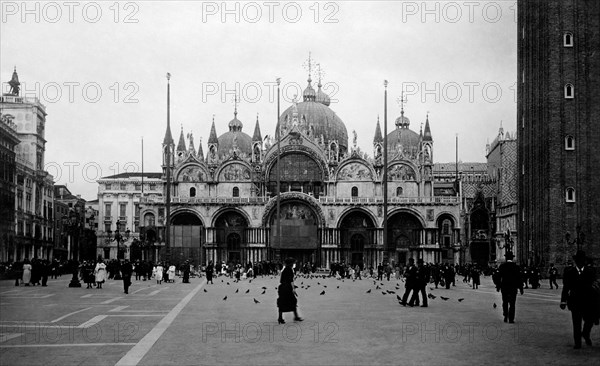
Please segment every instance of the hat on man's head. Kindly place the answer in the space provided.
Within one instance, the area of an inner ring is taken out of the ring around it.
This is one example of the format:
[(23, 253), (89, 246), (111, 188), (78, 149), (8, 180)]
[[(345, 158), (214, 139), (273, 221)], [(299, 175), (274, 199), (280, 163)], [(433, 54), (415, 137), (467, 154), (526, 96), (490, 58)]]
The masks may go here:
[(508, 250), (505, 254), (505, 258), (508, 260), (510, 260), (514, 259), (514, 256), (513, 252), (509, 251)]
[(296, 262), (295, 258), (289, 257), (287, 258), (286, 258), (284, 262), (285, 262), (286, 265), (290, 265)]
[(585, 251), (581, 250), (578, 250), (574, 256), (573, 255), (573, 259), (576, 261), (581, 260), (586, 260), (587, 258)]

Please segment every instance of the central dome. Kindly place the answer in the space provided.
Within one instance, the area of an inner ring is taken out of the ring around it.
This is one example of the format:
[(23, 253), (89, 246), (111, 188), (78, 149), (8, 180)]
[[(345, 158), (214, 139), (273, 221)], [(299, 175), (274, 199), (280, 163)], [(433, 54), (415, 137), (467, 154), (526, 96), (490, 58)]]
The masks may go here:
[[(337, 140), (342, 152), (347, 151), (348, 145), (348, 135), (346, 127), (342, 120), (337, 116), (335, 112), (325, 105), (314, 100), (301, 102), (297, 104), (298, 122), (306, 125), (312, 136), (316, 137), (320, 141), (322, 134), (325, 145), (332, 140)], [(285, 126), (289, 129), (291, 126), (294, 110), (294, 104), (283, 112), (279, 119), (279, 123)]]
[(237, 148), (239, 154), (251, 155), (252, 147), (252, 138), (246, 133), (242, 132), (243, 124), (240, 120), (237, 119), (237, 112), (234, 112), (234, 118), (229, 123), (229, 131), (218, 137), (218, 152), (220, 156), (228, 155), (234, 150), (234, 144)]
[(397, 154), (399, 150), (402, 152), (401, 156), (412, 157), (416, 157), (420, 148), (420, 135), (406, 127), (397, 127), (396, 129), (388, 134), (387, 139), (388, 158), (391, 159)]

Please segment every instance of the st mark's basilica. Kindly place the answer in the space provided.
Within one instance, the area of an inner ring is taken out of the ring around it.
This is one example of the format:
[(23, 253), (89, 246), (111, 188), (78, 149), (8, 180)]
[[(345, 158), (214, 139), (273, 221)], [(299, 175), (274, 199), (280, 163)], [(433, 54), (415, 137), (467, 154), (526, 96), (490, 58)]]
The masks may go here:
[[(219, 134), (213, 119), (205, 155), (201, 145), (196, 151), (192, 134), (184, 136), (183, 127), (176, 146), (168, 124), (163, 143), (163, 173), (158, 175), (165, 186), (167, 169), (170, 164), (171, 186), (170, 238), (171, 258), (177, 262), (190, 259), (198, 264), (210, 261), (243, 263), (284, 258), (289, 256), (324, 267), (335, 261), (368, 267), (386, 261), (404, 264), (410, 257), (421, 258), (428, 262), (459, 261), (456, 246), (460, 244), (460, 199), (451, 183), (449, 189), (437, 189), (433, 171), (434, 143), (428, 116), (418, 132), (413, 131), (403, 109), (388, 137), (387, 146), (388, 174), (388, 241), (384, 241), (383, 179), (384, 141), (379, 120), (374, 128), (372, 157), (358, 148), (356, 133), (349, 142), (348, 128), (330, 107), (329, 97), (322, 89), (319, 80), (316, 92), (309, 77), (301, 102), (294, 101), (279, 117), (280, 141), (263, 135), (257, 118), (252, 135), (246, 134), (244, 123), (237, 118), (237, 107), (225, 133)], [(165, 210), (165, 195), (149, 193), (140, 199), (139, 209), (141, 241), (164, 242)], [(278, 173), (281, 192), (278, 210)], [(282, 227), (278, 238), (278, 221)]]

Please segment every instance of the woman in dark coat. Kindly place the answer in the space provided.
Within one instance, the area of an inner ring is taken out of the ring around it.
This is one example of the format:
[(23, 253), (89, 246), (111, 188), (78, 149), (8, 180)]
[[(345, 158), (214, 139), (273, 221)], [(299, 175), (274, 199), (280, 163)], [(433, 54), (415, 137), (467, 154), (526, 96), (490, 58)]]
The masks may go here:
[(297, 300), (293, 282), (294, 278), (294, 272), (293, 267), (295, 259), (291, 258), (285, 259), (285, 266), (282, 271), (281, 274), (280, 284), (278, 288), (278, 294), (277, 305), (279, 309), (279, 316), (278, 320), (279, 324), (284, 324), (283, 313), (286, 312), (294, 312), (294, 321), (302, 321), (303, 319), (298, 315), (297, 308)]
[(209, 281), (212, 285), (213, 283), (213, 278), (214, 266), (212, 261), (211, 260), (205, 270), (206, 274), (207, 285)]

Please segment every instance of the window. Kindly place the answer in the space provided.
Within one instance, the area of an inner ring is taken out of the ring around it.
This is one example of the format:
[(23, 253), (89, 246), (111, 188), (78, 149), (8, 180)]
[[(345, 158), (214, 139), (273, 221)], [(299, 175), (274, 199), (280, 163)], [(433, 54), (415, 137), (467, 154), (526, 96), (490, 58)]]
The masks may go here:
[(126, 190), (126, 183), (120, 183), (120, 190)]
[(358, 188), (356, 187), (352, 187), (351, 192), (351, 196), (354, 197), (358, 197)]
[(189, 191), (189, 196), (191, 197), (195, 197), (196, 195), (196, 189), (197, 188), (191, 187)]
[(239, 197), (239, 189), (238, 187), (234, 187), (233, 190), (233, 197)]
[(568, 32), (566, 32), (563, 37), (564, 45), (564, 47), (573, 47), (573, 37), (572, 33)]
[(565, 150), (575, 150), (575, 144), (574, 137), (570, 135), (567, 135), (565, 138)]
[(397, 187), (396, 192), (396, 196), (402, 196), (403, 194), (403, 188), (401, 187)]
[(572, 84), (569, 83), (565, 85), (564, 90), (564, 97), (568, 99), (573, 99), (574, 97), (574, 88)]
[(119, 207), (120, 211), (119, 217), (125, 217), (126, 215), (126, 213), (127, 203), (120, 203)]
[(106, 232), (110, 232), (111, 230), (111, 223), (105, 223), (104, 226), (104, 231)]
[(568, 187), (566, 190), (566, 202), (575, 202), (575, 189), (571, 187)]
[(141, 183), (135, 183), (135, 191), (141, 191)]
[(106, 203), (105, 205), (104, 216), (106, 217), (110, 217), (111, 215), (111, 205), (110, 203)]

